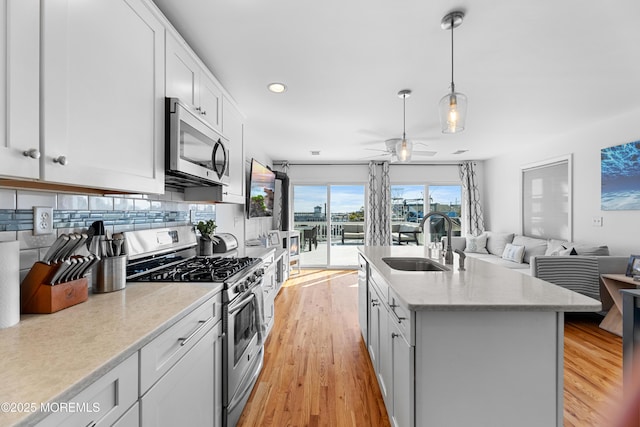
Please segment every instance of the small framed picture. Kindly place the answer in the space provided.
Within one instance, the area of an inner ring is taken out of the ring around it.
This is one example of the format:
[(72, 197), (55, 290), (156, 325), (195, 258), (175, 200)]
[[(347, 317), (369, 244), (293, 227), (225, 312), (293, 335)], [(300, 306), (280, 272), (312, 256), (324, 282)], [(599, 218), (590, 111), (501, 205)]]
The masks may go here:
[(627, 264), (626, 276), (631, 277), (640, 275), (640, 255), (631, 255), (629, 259), (628, 266)]
[(268, 232), (269, 238), (269, 242), (270, 246), (280, 246), (281, 242), (280, 243), (280, 238), (279, 231), (277, 230), (272, 230)]

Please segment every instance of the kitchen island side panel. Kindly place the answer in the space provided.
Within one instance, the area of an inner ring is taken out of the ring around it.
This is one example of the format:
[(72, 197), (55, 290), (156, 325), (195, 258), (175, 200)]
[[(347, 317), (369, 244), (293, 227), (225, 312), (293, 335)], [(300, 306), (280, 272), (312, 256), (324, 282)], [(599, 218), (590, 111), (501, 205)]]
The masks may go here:
[(563, 313), (552, 312), (422, 311), (417, 313), (416, 326), (416, 365), (415, 404), (417, 425), (434, 426), (535, 426), (562, 426), (563, 390)]

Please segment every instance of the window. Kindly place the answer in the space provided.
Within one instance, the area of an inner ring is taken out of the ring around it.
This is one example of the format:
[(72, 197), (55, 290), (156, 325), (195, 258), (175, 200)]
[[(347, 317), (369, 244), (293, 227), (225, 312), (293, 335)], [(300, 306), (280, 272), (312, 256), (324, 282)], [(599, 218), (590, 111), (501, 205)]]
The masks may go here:
[(572, 237), (571, 216), (571, 157), (563, 157), (522, 167), (522, 233), (528, 236), (544, 238), (555, 238), (570, 241)]
[[(408, 184), (404, 185), (391, 185), (392, 221), (392, 230), (409, 229), (418, 225), (422, 222), (425, 212), (437, 211), (445, 214), (451, 219), (453, 226), (452, 235), (461, 236), (461, 185), (457, 184), (448, 185), (424, 184)], [(430, 225), (427, 237), (428, 241), (440, 241), (441, 237), (446, 236), (446, 220), (440, 217), (435, 216), (430, 218)], [(424, 194), (428, 194), (426, 205)], [(394, 243), (398, 242), (394, 235)], [(423, 243), (425, 238), (421, 237)]]

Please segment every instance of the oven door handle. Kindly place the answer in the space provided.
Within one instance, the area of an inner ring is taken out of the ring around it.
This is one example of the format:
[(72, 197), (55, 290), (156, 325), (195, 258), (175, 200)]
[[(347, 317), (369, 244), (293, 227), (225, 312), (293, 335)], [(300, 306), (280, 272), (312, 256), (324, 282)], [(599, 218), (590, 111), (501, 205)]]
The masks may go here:
[(241, 309), (249, 303), (254, 299), (257, 297), (252, 293), (249, 293), (246, 298), (239, 302), (231, 304), (229, 307), (229, 315), (231, 315), (235, 313)]

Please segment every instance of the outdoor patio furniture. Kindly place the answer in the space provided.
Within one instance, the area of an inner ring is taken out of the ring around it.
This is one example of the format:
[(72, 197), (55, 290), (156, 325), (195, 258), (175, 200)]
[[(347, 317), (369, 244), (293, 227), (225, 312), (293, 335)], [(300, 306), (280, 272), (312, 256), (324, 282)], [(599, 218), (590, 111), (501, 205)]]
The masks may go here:
[(392, 224), (392, 237), (393, 241), (399, 245), (412, 242), (418, 245), (418, 236), (421, 232), (419, 227), (415, 225), (399, 224)]
[(342, 244), (344, 244), (346, 240), (364, 240), (364, 224), (342, 224), (341, 237)]
[(313, 250), (312, 249), (312, 244), (314, 244), (316, 250), (318, 245), (317, 239), (318, 231), (318, 226), (309, 227), (301, 228), (303, 235), (303, 250), (308, 240), (309, 246), (309, 251)]

